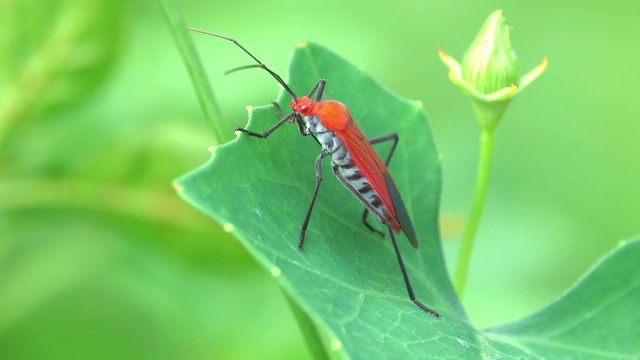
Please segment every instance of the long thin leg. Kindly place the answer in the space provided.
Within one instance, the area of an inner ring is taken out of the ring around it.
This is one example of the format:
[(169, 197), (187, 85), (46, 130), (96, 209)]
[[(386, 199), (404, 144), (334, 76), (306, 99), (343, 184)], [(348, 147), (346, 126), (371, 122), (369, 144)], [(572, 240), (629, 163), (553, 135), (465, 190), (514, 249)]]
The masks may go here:
[(404, 263), (392, 230), (390, 226), (387, 225), (392, 242), (397, 258), (400, 269), (405, 282), (406, 287), (410, 300), (420, 308), (426, 312), (431, 314), (438, 318), (442, 317), (438, 312), (428, 307), (423, 304), (418, 300), (416, 298), (409, 280)]
[(370, 212), (366, 207), (365, 208), (362, 214), (361, 219), (364, 225), (372, 232), (376, 233), (381, 236), (384, 236), (384, 233), (382, 231), (378, 230), (371, 225), (367, 220), (367, 217)]
[(270, 103), (275, 107), (278, 114), (281, 118), (287, 117), (286, 116), (283, 112), (278, 102), (274, 101)]
[(385, 166), (388, 166), (393, 155), (397, 145), (399, 141), (399, 136), (395, 133), (391, 133), (389, 134), (369, 139), (369, 143), (373, 145), (391, 140), (393, 140), (393, 143), (386, 160), (385, 162)]
[(256, 133), (243, 128), (236, 128), (235, 131), (239, 131), (251, 136), (259, 138), (266, 138), (275, 130), (283, 124), (288, 121), (292, 121), (295, 115), (295, 113), (293, 113), (289, 115), (284, 117), (273, 126), (262, 133)]
[(406, 270), (401, 254), (391, 227), (383, 216), (379, 211), (362, 197), (348, 180), (342, 176), (339, 171), (339, 167), (334, 164), (332, 168), (334, 173), (340, 182), (359, 200), (363, 203), (368, 211), (372, 212), (375, 217), (386, 226), (389, 232), (397, 259), (409, 296), (410, 300), (423, 310), (437, 317), (440, 317), (439, 313), (429, 308), (416, 299), (408, 276)]
[(320, 79), (312, 89), (309, 94), (308, 96), (311, 97), (317, 89), (317, 91), (314, 102), (315, 101), (320, 101), (322, 97), (326, 83), (326, 79)]
[(320, 101), (322, 97), (324, 90), (326, 82), (326, 80), (322, 79), (318, 82), (318, 89), (316, 94), (315, 101)]
[[(382, 136), (373, 138), (368, 140), (370, 144), (374, 145), (380, 143), (391, 140), (393, 140), (393, 143), (385, 162), (385, 166), (388, 166), (393, 155), (399, 140), (398, 134), (394, 133), (384, 135)], [(369, 209), (365, 208), (362, 214), (361, 218), (364, 225), (370, 230), (380, 235), (380, 236), (384, 236), (384, 233), (376, 229), (367, 221), (367, 217), (369, 213)]]
[(296, 113), (289, 114), (288, 116), (284, 114), (280, 106), (277, 102), (273, 101), (272, 104), (276, 109), (278, 115), (282, 118), (288, 117), (290, 122), (294, 122), (295, 120), (299, 133), (304, 136), (313, 135), (306, 127), (301, 117), (296, 115)]
[(312, 197), (311, 202), (303, 223), (299, 240), (298, 249), (303, 250), (305, 236), (307, 228), (310, 218), (317, 196), (321, 183), (323, 179), (322, 172), (322, 159), (330, 153), (323, 150), (322, 151), (316, 160), (316, 183)]
[(278, 114), (282, 119), (269, 129), (262, 133), (256, 133), (243, 128), (236, 128), (235, 131), (239, 131), (251, 136), (259, 138), (266, 138), (275, 130), (279, 127), (286, 122), (296, 122), (298, 130), (303, 136), (313, 135), (305, 126), (300, 116), (295, 112), (288, 115), (285, 115), (277, 102), (272, 102)]

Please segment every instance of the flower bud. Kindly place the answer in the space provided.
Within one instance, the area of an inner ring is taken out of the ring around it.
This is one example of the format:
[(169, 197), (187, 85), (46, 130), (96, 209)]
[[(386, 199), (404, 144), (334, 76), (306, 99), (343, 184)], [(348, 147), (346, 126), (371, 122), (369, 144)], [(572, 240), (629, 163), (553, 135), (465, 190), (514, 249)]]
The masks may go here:
[(546, 69), (547, 59), (543, 59), (542, 63), (525, 76), (521, 78), (519, 61), (511, 45), (509, 35), (509, 29), (500, 9), (491, 14), (483, 26), (478, 35), (463, 58), (462, 66), (443, 51), (438, 49), (441, 59), (450, 69), (449, 76), (452, 82), (463, 90), (471, 99), (478, 122), (483, 129), (494, 130), (499, 123), (512, 99)]

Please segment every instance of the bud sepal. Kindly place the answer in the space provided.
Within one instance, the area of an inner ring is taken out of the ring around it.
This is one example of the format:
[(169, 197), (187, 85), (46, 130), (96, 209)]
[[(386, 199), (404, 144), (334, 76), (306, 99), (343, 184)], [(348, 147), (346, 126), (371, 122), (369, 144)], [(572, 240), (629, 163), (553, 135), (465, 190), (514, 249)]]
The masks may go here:
[(511, 46), (509, 36), (509, 28), (500, 9), (489, 16), (478, 35), (463, 58), (462, 65), (442, 50), (438, 49), (439, 56), (443, 62), (449, 69), (449, 77), (453, 84), (461, 88), (464, 93), (471, 98), (478, 122), (484, 130), (493, 130), (498, 125), (512, 99), (542, 74), (548, 65), (546, 56), (540, 64), (524, 76), (520, 76), (520, 66), (516, 55)]

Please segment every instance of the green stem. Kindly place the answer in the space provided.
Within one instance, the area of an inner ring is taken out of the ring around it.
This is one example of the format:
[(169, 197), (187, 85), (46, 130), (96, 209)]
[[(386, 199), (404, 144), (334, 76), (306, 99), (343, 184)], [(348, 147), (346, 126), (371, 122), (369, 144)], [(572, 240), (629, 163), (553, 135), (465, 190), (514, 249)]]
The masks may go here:
[(187, 33), (183, 19), (174, 0), (158, 0), (158, 1), (168, 23), (171, 31), (175, 39), (195, 88), (199, 100), (205, 114), (212, 126), (215, 144), (219, 144), (223, 141), (230, 140), (234, 133), (225, 127), (220, 110), (215, 99), (206, 74), (193, 44)]
[(477, 232), (482, 214), (488, 190), (489, 177), (495, 140), (495, 131), (483, 129), (481, 135), (481, 144), (479, 164), (474, 198), (469, 218), (464, 231), (454, 281), (455, 288), (460, 298), (464, 291), (474, 242)]

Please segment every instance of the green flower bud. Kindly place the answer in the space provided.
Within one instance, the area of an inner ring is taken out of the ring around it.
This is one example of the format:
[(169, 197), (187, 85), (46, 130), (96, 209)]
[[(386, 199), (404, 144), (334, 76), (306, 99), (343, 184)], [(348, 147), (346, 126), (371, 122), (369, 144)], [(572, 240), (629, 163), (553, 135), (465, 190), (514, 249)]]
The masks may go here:
[(488, 18), (477, 37), (463, 58), (461, 69), (463, 79), (482, 94), (490, 94), (502, 89), (509, 87), (513, 84), (518, 85), (520, 78), (520, 65), (515, 53), (511, 47), (509, 35), (509, 28), (499, 9)]
[(462, 66), (442, 50), (437, 49), (442, 60), (450, 69), (449, 76), (452, 82), (463, 90), (471, 99), (478, 122), (483, 129), (492, 131), (499, 123), (512, 99), (544, 71), (547, 64), (547, 58), (543, 59), (542, 63), (526, 75), (521, 78), (519, 62), (515, 53), (511, 46), (509, 35), (509, 28), (500, 9), (491, 14), (485, 23), (463, 59)]

